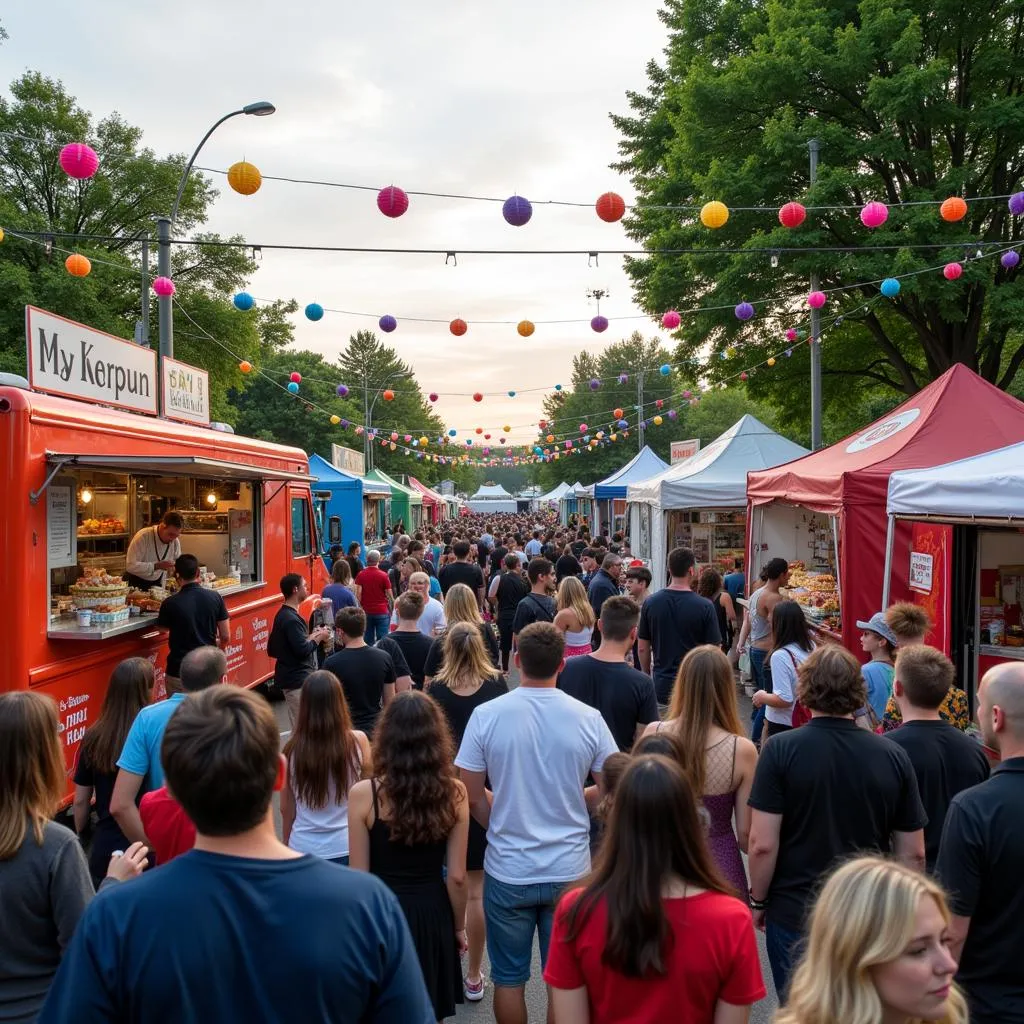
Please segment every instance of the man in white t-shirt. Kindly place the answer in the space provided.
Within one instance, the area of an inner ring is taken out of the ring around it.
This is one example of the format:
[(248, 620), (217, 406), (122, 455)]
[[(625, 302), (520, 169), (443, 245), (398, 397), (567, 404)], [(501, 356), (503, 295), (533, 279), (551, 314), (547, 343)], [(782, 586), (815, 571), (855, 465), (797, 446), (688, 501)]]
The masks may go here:
[[(473, 710), (455, 763), (467, 788), (473, 817), (487, 830), (488, 846), (484, 861), (484, 906), (487, 925), (487, 947), (495, 989), (494, 1013), (497, 1024), (526, 1021), (525, 984), (529, 980), (534, 934), (538, 932), (542, 963), (546, 962), (556, 902), (565, 888), (590, 872), (590, 820), (587, 803), (598, 800), (604, 760), (619, 748), (599, 712), (555, 688), (564, 660), (564, 635), (549, 622), (534, 622), (519, 632), (515, 663), (522, 679), (518, 688)], [(484, 783), (488, 776), (494, 794), (489, 803)], [(589, 772), (598, 786), (583, 790)]]
[[(421, 633), (433, 639), (442, 633), (447, 624), (443, 605), (437, 600), (429, 596), (429, 590), (430, 578), (426, 572), (415, 572), (408, 579), (408, 590), (421, 594), (424, 599), (424, 608), (418, 622), (418, 627)], [(392, 612), (391, 621), (392, 628), (396, 627), (399, 622), (397, 608)]]

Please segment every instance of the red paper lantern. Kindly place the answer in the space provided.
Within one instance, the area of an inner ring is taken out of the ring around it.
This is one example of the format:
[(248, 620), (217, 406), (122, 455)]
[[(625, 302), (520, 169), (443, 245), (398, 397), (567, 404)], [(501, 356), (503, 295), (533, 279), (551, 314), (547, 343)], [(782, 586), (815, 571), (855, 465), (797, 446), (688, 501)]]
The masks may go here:
[(801, 204), (797, 202), (789, 202), (780, 208), (778, 215), (779, 220), (782, 225), (787, 228), (795, 228), (801, 225), (806, 218), (806, 208)]
[(451, 321), (449, 327), (452, 334), (456, 336), (461, 336), (466, 334), (468, 329), (467, 323), (463, 320), (458, 318)]
[(292, 372), (289, 377), (290, 381), (299, 384), (302, 380), (302, 375), (298, 372)]
[(483, 398), (482, 393), (477, 392), (472, 395), (474, 402), (482, 402)]
[(395, 394), (393, 390), (388, 389), (384, 391), (382, 396), (385, 401), (391, 401), (395, 398)]
[(595, 204), (596, 213), (601, 220), (609, 223), (618, 222), (625, 214), (625, 203), (621, 196), (614, 192), (606, 192), (599, 197)]
[(943, 270), (944, 277), (950, 281), (958, 280), (962, 275), (963, 269), (961, 264), (956, 262), (951, 262), (946, 264)]
[(378, 208), (382, 214), (391, 218), (396, 218), (401, 216), (407, 211), (409, 204), (408, 196), (402, 189), (392, 185), (380, 190), (377, 197)]
[(940, 207), (940, 214), (943, 220), (950, 222), (956, 222), (961, 220), (966, 216), (968, 209), (967, 203), (960, 197), (956, 196), (952, 196), (943, 201)]

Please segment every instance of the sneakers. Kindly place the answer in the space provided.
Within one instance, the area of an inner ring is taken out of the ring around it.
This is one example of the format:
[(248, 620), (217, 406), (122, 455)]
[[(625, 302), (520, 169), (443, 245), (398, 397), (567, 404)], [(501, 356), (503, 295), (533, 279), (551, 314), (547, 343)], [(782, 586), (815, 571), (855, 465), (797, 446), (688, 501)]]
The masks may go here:
[(472, 984), (467, 978), (464, 982), (464, 990), (465, 998), (471, 1002), (477, 1002), (482, 1000), (484, 996), (485, 982), (482, 972), (478, 983)]

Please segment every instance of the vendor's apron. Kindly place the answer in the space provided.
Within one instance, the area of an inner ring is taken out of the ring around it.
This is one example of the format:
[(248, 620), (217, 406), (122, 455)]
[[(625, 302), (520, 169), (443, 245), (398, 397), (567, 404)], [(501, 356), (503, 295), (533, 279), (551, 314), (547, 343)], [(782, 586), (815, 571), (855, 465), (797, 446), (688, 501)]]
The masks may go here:
[[(145, 591), (162, 584), (164, 576), (162, 573), (157, 579), (148, 579), (126, 572), (122, 576), (128, 584), (134, 588)], [(156, 527), (152, 527), (152, 531), (154, 552), (156, 556), (153, 562), (165, 561), (172, 542), (166, 543), (162, 555), (159, 551), (159, 541)]]

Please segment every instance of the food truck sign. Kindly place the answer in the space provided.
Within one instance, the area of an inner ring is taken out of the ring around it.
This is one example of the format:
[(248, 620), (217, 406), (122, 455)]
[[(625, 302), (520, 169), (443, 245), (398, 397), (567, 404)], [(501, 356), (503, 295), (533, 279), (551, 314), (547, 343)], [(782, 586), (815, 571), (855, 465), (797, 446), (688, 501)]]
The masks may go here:
[(164, 356), (163, 363), (163, 404), (164, 414), (168, 419), (208, 426), (210, 422), (209, 391), (209, 376), (207, 372)]
[(27, 359), (30, 385), (35, 390), (95, 403), (151, 414), (158, 413), (157, 363), (155, 351), (31, 306), (26, 306)]

